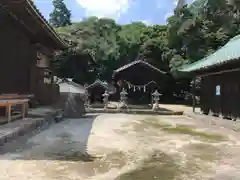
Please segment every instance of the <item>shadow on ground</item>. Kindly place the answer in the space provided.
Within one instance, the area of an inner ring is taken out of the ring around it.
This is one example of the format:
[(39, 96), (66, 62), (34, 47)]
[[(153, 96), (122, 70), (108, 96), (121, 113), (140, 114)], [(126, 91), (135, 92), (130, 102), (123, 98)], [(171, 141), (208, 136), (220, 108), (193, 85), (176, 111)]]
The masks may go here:
[[(152, 106), (147, 104), (143, 104), (139, 105), (135, 104), (128, 104), (128, 109), (133, 110), (152, 110)], [(91, 108), (97, 109), (101, 109), (105, 107), (104, 106), (103, 104), (91, 104)], [(164, 108), (162, 108), (160, 107), (159, 111), (162, 111), (169, 112), (167, 111), (171, 112), (171, 110)], [(117, 109), (117, 107), (107, 107), (110, 109)]]
[(180, 166), (176, 163), (172, 157), (160, 151), (154, 151), (152, 155), (147, 159), (144, 160), (140, 165), (140, 166), (133, 170), (121, 175), (114, 180), (131, 180), (136, 179), (140, 180), (155, 179), (173, 180), (180, 174), (181, 170)]
[(97, 115), (87, 115), (83, 117), (76, 119), (66, 119), (61, 122), (56, 124), (46, 125), (38, 129), (33, 132), (27, 134), (10, 143), (5, 144), (0, 150), (0, 159), (19, 160), (53, 160), (74, 161), (78, 161), (89, 162), (94, 161), (95, 157), (88, 154), (87, 149), (88, 140), (91, 133), (92, 127)]

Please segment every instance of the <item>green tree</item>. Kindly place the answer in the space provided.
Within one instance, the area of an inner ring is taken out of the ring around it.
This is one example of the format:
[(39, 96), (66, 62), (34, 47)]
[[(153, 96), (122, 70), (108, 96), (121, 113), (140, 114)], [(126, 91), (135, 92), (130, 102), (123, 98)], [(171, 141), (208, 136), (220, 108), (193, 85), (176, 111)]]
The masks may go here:
[[(67, 66), (71, 63), (72, 64), (80, 64), (79, 62), (88, 60), (88, 65), (82, 63), (82, 66), (87, 67), (90, 71), (85, 71), (85, 75), (81, 75), (86, 77), (85, 82), (90, 83), (93, 78), (100, 78), (106, 80), (110, 80), (112, 75), (113, 70), (119, 67), (119, 52), (118, 33), (121, 29), (120, 25), (116, 24), (114, 20), (106, 18), (99, 19), (95, 17), (90, 17), (80, 22), (72, 23), (72, 25), (65, 27), (61, 27), (57, 28), (57, 32), (67, 41), (72, 44), (71, 51), (65, 56), (65, 60), (69, 56), (79, 57), (77, 58), (72, 58), (65, 63), (60, 59), (55, 59), (63, 67), (58, 70), (65, 69), (64, 74), (67, 74), (68, 71), (70, 75), (79, 74), (80, 68), (64, 68), (67, 67), (74, 67), (72, 66)], [(78, 61), (74, 63), (72, 63), (73, 61)], [(80, 74), (78, 77), (80, 78)], [(63, 71), (59, 72), (62, 73)]]
[(118, 32), (120, 47), (120, 58), (121, 60), (124, 64), (135, 60), (138, 58), (139, 58), (140, 48), (142, 43), (141, 41), (141, 37), (143, 33), (146, 28), (146, 26), (144, 23), (140, 22), (132, 22), (134, 23), (123, 25), (122, 26), (121, 31)]
[(53, 0), (52, 4), (53, 4), (54, 9), (52, 13), (50, 14), (50, 18), (49, 20), (51, 25), (57, 28), (58, 27), (63, 27), (71, 24), (71, 13), (66, 6), (63, 0)]
[(105, 80), (110, 81), (114, 69), (116, 69), (138, 58), (143, 58), (160, 69), (169, 72), (172, 76), (169, 81), (169, 88), (168, 93), (177, 96), (180, 94), (184, 97), (184, 93), (189, 90), (191, 78), (186, 76), (183, 78), (182, 74), (177, 70), (184, 65), (198, 61), (216, 50), (227, 42), (231, 38), (240, 33), (240, 0), (232, 0), (230, 5), (226, 0), (196, 0), (192, 6), (185, 6), (175, 9), (174, 15), (169, 18), (167, 25), (159, 25), (147, 26), (140, 22), (134, 22), (130, 24), (122, 25), (117, 24), (113, 19), (105, 18), (89, 17), (80, 22), (73, 23), (69, 26), (60, 25), (61, 27), (56, 28), (58, 33), (67, 41), (72, 44), (71, 48), (56, 58), (54, 62), (59, 74), (72, 76), (82, 83), (91, 83), (97, 77)]

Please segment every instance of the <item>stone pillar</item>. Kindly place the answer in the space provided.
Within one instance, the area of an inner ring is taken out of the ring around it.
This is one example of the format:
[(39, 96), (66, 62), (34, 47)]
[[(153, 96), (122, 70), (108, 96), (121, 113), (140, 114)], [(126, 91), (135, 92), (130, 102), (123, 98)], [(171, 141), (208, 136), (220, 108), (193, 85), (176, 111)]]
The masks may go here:
[(127, 97), (128, 93), (126, 92), (124, 88), (123, 88), (121, 92), (120, 93), (120, 98), (119, 109), (127, 109), (128, 108), (127, 103)]
[(159, 98), (161, 94), (156, 90), (155, 91), (152, 95), (154, 101), (152, 109), (154, 111), (156, 111), (160, 109), (159, 106), (159, 102), (160, 98)]
[(108, 94), (107, 89), (103, 95), (103, 97), (104, 109), (107, 109), (108, 104), (109, 92)]

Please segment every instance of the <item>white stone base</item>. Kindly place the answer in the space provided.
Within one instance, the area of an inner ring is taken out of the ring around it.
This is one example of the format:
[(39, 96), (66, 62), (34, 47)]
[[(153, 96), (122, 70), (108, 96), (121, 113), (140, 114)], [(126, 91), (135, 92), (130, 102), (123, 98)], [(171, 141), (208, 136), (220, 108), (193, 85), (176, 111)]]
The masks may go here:
[(154, 103), (152, 109), (154, 111), (156, 111), (160, 109), (159, 104), (158, 103)]
[(118, 105), (118, 109), (127, 109), (128, 107), (126, 103), (122, 102), (121, 101)]

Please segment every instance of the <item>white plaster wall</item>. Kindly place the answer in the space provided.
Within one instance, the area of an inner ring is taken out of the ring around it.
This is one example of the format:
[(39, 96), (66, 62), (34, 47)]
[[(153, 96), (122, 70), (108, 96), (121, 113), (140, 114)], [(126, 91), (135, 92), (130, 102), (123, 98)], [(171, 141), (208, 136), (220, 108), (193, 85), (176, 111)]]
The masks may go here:
[(64, 83), (60, 83), (59, 85), (60, 89), (60, 92), (66, 92), (77, 93), (84, 94), (85, 92), (85, 90), (80, 88), (78, 88), (72, 85), (65, 82)]

